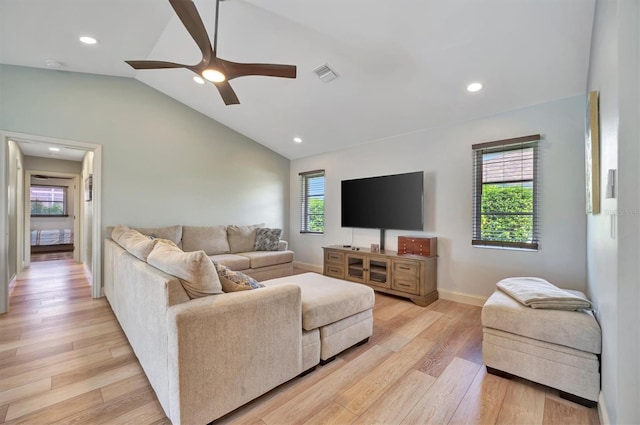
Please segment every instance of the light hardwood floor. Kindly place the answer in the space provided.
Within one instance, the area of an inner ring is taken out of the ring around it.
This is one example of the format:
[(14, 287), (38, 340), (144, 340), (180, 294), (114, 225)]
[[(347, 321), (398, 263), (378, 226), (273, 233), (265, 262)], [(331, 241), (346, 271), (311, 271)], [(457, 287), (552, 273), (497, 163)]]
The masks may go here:
[[(424, 309), (404, 300), (377, 294), (374, 315), (374, 334), (369, 343), (345, 352), (332, 362), (303, 377), (293, 380), (215, 422), (222, 424), (254, 424), (269, 425), (294, 424), (599, 424), (597, 411), (558, 398), (557, 391), (521, 380), (506, 380), (487, 374), (481, 363), (480, 308), (441, 300)], [(30, 269), (20, 277), (10, 297), (11, 312), (0, 317), (0, 423), (139, 424), (164, 424), (169, 423), (105, 299), (91, 300), (89, 285), (82, 268), (68, 259), (33, 263)]]

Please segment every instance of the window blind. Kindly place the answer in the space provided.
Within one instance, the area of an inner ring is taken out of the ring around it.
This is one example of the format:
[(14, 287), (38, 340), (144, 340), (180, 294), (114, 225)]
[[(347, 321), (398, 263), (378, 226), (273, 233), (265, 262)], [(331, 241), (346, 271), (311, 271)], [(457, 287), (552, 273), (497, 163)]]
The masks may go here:
[(66, 203), (67, 195), (67, 188), (60, 186), (40, 186), (32, 185), (30, 188), (30, 210), (31, 216), (63, 216), (67, 215), (67, 207)]
[(531, 135), (523, 137), (472, 145), (473, 161), (473, 215), (472, 244), (477, 245), (529, 249), (538, 249), (539, 237), (538, 144), (541, 135)]
[(300, 233), (316, 233), (320, 234), (324, 232), (324, 170), (316, 170), (300, 173), (301, 179), (301, 212)]

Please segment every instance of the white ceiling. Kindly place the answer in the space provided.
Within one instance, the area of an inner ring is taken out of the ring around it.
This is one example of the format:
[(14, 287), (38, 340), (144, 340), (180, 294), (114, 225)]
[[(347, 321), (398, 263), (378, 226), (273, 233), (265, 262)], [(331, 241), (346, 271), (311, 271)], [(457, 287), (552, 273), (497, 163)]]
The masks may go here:
[[(595, 0), (227, 0), (220, 5), (218, 56), (231, 61), (293, 64), (298, 66), (298, 78), (241, 77), (230, 82), (242, 104), (225, 106), (213, 85), (196, 85), (189, 70), (133, 71), (123, 60), (150, 59), (195, 64), (201, 59), (197, 48), (166, 0), (0, 0), (0, 63), (44, 68), (47, 58), (62, 62), (65, 70), (135, 78), (226, 125), (289, 158), (298, 158), (441, 125), (448, 125), (585, 92)], [(195, 0), (209, 34), (213, 33), (215, 0)], [(326, 62), (340, 75), (331, 83), (321, 82), (311, 70)], [(474, 94), (466, 93), (465, 86), (472, 81), (482, 81), (486, 89)], [(94, 46), (84, 46), (78, 40), (79, 35), (92, 35), (100, 41)], [(293, 143), (293, 136), (304, 138), (301, 144)]]
[[(64, 147), (56, 144), (51, 144), (40, 142), (35, 142), (23, 140), (15, 140), (23, 154), (27, 156), (43, 157), (47, 158), (56, 159), (75, 161), (79, 162), (83, 160), (86, 153), (86, 151)], [(57, 149), (59, 150), (50, 150), (50, 148)]]

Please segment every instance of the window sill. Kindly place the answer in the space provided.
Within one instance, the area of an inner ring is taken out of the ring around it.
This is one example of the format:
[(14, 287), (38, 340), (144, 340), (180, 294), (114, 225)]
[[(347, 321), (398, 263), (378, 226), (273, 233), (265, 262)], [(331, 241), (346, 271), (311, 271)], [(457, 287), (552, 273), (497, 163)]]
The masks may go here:
[(504, 250), (513, 251), (536, 252), (538, 253), (539, 249), (529, 248), (506, 247), (505, 246), (483, 245), (472, 245), (473, 248), (490, 249)]
[(30, 215), (30, 217), (43, 218), (65, 218), (70, 216), (67, 214), (63, 215)]

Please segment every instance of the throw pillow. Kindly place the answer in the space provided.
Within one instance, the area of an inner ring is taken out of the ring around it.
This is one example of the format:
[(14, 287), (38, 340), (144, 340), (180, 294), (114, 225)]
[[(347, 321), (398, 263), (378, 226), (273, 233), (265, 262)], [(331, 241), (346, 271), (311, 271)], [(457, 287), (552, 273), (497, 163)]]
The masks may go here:
[(222, 288), (224, 292), (232, 292), (255, 289), (262, 287), (264, 287), (264, 285), (258, 283), (257, 280), (241, 272), (234, 271), (227, 267), (215, 261), (211, 261), (214, 265), (221, 282)]
[(148, 237), (133, 229), (130, 229), (121, 234), (116, 242), (125, 249), (125, 250), (139, 259), (146, 262), (149, 255), (156, 245), (157, 241)]
[(264, 224), (256, 224), (258, 225), (244, 226), (239, 226), (231, 225), (227, 227), (227, 235), (231, 253), (248, 252), (253, 251), (256, 238), (256, 230), (259, 228), (264, 226)]
[(129, 227), (125, 225), (119, 224), (112, 230), (111, 237), (111, 239), (117, 243), (119, 239), (125, 232), (129, 230)]
[(277, 251), (279, 248), (279, 244), (282, 233), (282, 229), (259, 228), (256, 232), (256, 239), (254, 249), (256, 251)]
[(215, 268), (210, 259), (204, 251), (184, 252), (175, 245), (159, 242), (154, 248), (147, 258), (149, 264), (161, 270), (178, 278), (188, 295), (192, 299), (222, 293), (222, 287)]

